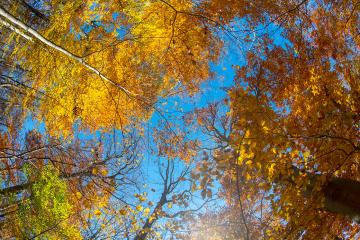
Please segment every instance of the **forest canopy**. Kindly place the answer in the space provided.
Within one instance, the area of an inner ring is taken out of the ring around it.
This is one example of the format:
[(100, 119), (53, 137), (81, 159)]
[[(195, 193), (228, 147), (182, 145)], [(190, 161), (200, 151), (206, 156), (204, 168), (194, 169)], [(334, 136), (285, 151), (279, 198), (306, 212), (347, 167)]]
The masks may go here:
[(283, 1), (191, 0), (2, 0), (0, 4), (0, 231), (0, 239), (245, 239), (360, 239), (360, 5), (358, 1), (302, 0)]

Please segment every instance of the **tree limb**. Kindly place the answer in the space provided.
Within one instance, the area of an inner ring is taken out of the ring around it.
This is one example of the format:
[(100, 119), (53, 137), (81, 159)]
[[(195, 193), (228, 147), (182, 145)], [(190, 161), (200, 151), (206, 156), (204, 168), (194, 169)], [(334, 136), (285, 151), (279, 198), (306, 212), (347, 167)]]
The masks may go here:
[[(28, 36), (20, 33), (22, 32), (17, 30), (12, 24), (17, 25), (17, 26), (25, 31), (44, 44), (59, 52), (60, 52), (72, 59), (78, 62), (83, 66), (97, 75), (102, 79), (107, 82), (118, 88), (122, 91), (129, 96), (138, 97), (138, 94), (132, 92), (116, 82), (110, 79), (100, 72), (98, 69), (87, 63), (85, 61), (82, 57), (76, 55), (70, 52), (64, 48), (56, 44), (44, 37), (39, 33), (21, 21), (17, 19), (0, 6), (0, 15), (8, 20), (11, 24), (5, 22), (6, 26), (7, 26), (14, 31), (22, 36), (28, 40), (33, 39)], [(0, 22), (4, 24), (3, 20)]]

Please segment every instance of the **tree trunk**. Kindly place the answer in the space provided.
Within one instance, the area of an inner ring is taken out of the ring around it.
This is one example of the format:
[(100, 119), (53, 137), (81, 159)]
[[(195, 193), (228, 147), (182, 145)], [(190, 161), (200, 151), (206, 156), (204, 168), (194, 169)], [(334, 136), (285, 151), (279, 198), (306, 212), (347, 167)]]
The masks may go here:
[[(166, 195), (163, 194), (160, 200), (156, 206), (154, 210), (150, 216), (146, 221), (142, 227), (141, 232), (140, 230), (134, 238), (134, 240), (145, 240), (149, 232), (149, 231), (158, 218), (158, 215), (162, 209), (162, 208), (166, 203), (167, 202)], [(152, 215), (154, 217), (151, 219)]]
[(14, 194), (19, 192), (20, 191), (27, 189), (31, 184), (32, 183), (23, 183), (25, 184), (21, 184), (6, 188), (0, 190), (0, 195)]
[(325, 208), (329, 211), (340, 214), (348, 216), (355, 220), (355, 221), (360, 222), (360, 182), (352, 180), (341, 178), (335, 178), (330, 180), (328, 184), (324, 186), (325, 204)]
[(47, 16), (42, 13), (37, 9), (33, 7), (24, 0), (17, 0), (19, 3), (35, 15), (41, 19), (45, 21), (48, 21), (49, 20)]
[[(325, 210), (335, 213), (350, 217), (356, 221), (360, 222), (360, 182), (358, 181), (342, 178), (334, 178), (336, 177), (330, 179), (327, 183), (323, 185), (322, 190), (323, 195), (324, 199), (324, 206)], [(317, 174), (309, 175), (308, 173), (308, 184), (306, 187), (306, 191), (303, 193), (305, 197), (313, 194), (313, 190), (315, 186), (321, 175), (315, 175)], [(279, 175), (275, 182), (281, 184), (282, 180), (288, 182), (296, 186), (296, 183), (288, 176), (283, 176)], [(292, 166), (295, 176), (299, 175), (302, 172), (298, 167)]]

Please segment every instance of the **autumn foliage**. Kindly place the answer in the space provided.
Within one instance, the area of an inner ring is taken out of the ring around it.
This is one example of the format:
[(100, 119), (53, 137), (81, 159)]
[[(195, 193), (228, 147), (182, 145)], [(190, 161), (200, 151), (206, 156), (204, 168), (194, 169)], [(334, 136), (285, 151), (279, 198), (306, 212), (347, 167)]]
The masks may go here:
[[(356, 239), (360, 237), (360, 70), (359, 3), (355, 1), (324, 1), (148, 0), (76, 0), (72, 1), (48, 0), (3, 0), (0, 6), (1, 52), (0, 75), (0, 238), (39, 239), (267, 239)], [(231, 62), (230, 74), (224, 74), (215, 66)], [(209, 82), (216, 82), (210, 89), (204, 86)], [(203, 101), (210, 94), (212, 101)], [(227, 87), (221, 87), (223, 77)], [(199, 104), (190, 107), (188, 102)], [(217, 93), (224, 90), (226, 96)]]

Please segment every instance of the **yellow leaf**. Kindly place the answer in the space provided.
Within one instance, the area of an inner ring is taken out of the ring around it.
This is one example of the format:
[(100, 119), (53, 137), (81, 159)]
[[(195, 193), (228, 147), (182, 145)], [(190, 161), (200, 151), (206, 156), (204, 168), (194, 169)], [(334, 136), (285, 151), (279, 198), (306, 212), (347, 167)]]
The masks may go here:
[(81, 192), (77, 191), (79, 192), (76, 192), (76, 197), (77, 199), (81, 199), (82, 197), (82, 196)]
[(98, 173), (98, 169), (97, 168), (93, 168), (92, 170), (92, 174), (96, 175)]
[(106, 169), (102, 169), (101, 171), (101, 175), (106, 176), (107, 176), (108, 172)]
[(147, 198), (143, 196), (139, 196), (139, 201), (142, 202), (146, 201), (147, 199)]
[(137, 211), (142, 211), (143, 209), (144, 208), (140, 205), (137, 205), (136, 208)]
[(261, 163), (257, 162), (256, 165), (258, 169), (261, 169), (262, 167)]
[(238, 158), (238, 163), (237, 161), (238, 165), (241, 165), (243, 163), (244, 159), (242, 155), (241, 154)]
[(96, 216), (100, 216), (101, 215), (101, 211), (97, 209), (94, 211), (94, 213)]
[(266, 132), (268, 132), (270, 130), (267, 126), (263, 126), (263, 130)]
[(246, 163), (246, 165), (250, 166), (250, 164), (251, 166), (253, 162), (252, 161), (252, 160), (248, 160)]
[(168, 208), (171, 209), (173, 205), (172, 201), (171, 203), (170, 201), (167, 205)]
[(144, 211), (144, 216), (148, 215), (150, 212), (150, 208), (145, 208)]
[(266, 126), (265, 121), (262, 121), (261, 123), (262, 129), (263, 129), (266, 134), (270, 129)]
[(269, 174), (269, 178), (272, 178), (274, 174), (275, 169), (274, 168), (276, 164), (274, 163), (272, 163), (268, 169)]

